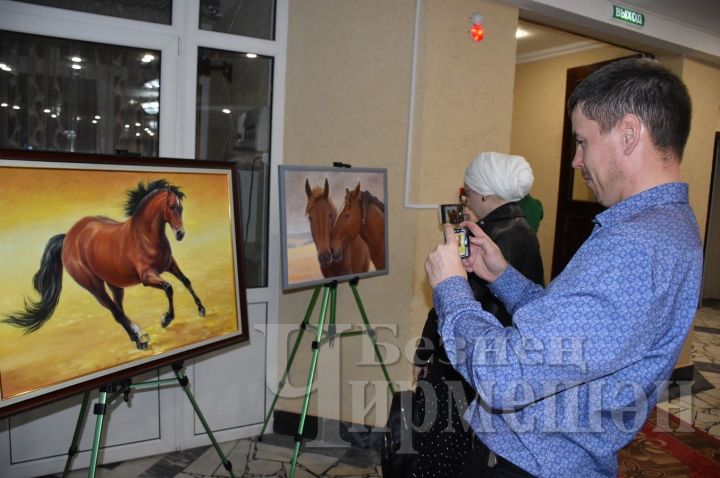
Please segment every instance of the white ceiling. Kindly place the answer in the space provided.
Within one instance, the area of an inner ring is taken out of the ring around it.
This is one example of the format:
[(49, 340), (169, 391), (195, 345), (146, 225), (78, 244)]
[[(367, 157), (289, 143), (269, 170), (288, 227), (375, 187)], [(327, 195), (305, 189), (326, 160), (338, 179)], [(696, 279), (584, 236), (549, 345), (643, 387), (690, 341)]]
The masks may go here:
[(536, 55), (545, 54), (549, 54), (554, 51), (561, 52), (579, 43), (591, 41), (590, 39), (566, 32), (537, 24), (519, 20), (518, 24), (518, 28), (528, 33), (526, 37), (518, 38), (516, 53), (519, 59)]
[(625, 4), (629, 7), (637, 7), (639, 11), (647, 11), (669, 19), (705, 30), (710, 33), (720, 36), (720, 0), (622, 0), (621, 3)]
[[(651, 13), (688, 26), (706, 31), (716, 37), (720, 37), (720, 0), (622, 0), (619, 4), (647, 13)], [(598, 43), (598, 40), (585, 37), (534, 23), (530, 23), (520, 20), (519, 27), (531, 33), (526, 37), (518, 39), (517, 48), (518, 61), (548, 54), (552, 56), (553, 52), (569, 51), (573, 48), (581, 48), (592, 43)], [(652, 51), (644, 50), (657, 55), (663, 53), (656, 50)]]

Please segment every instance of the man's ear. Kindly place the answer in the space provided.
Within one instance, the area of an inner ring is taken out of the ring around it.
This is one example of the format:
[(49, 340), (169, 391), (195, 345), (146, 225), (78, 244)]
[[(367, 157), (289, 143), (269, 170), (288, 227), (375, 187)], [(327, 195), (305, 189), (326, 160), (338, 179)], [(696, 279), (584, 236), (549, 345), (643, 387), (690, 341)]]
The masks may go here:
[(622, 145), (621, 145), (623, 153), (627, 156), (632, 153), (639, 143), (641, 138), (642, 122), (639, 117), (633, 114), (626, 114), (620, 121), (618, 125), (620, 132)]

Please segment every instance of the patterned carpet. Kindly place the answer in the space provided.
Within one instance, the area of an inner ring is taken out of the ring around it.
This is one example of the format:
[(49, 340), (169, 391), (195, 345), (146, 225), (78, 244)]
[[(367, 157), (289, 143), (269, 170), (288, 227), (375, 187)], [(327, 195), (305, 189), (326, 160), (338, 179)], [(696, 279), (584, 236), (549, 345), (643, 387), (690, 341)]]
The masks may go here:
[(619, 477), (624, 478), (677, 478), (684, 477), (695, 478), (716, 477), (720, 476), (720, 440), (680, 422), (670, 414), (669, 418), (661, 411), (661, 421), (654, 415), (650, 417), (636, 438), (619, 454)]

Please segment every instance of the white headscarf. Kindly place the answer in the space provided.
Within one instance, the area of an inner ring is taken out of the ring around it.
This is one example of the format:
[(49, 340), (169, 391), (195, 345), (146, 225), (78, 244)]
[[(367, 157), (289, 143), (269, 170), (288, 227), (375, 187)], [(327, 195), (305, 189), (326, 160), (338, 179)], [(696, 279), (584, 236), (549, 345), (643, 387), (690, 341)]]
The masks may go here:
[(468, 166), (465, 172), (464, 183), (472, 190), (482, 195), (496, 195), (508, 201), (518, 201), (528, 194), (532, 186), (534, 178), (530, 164), (521, 156), (511, 155), (495, 152), (483, 152)]

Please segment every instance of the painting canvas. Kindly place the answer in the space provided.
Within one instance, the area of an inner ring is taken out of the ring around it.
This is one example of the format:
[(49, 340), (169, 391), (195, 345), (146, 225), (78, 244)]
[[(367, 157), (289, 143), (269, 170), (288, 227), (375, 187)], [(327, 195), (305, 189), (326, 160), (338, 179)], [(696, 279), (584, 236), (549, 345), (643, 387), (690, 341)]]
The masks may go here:
[(380, 168), (362, 168), (295, 166), (279, 166), (283, 278), (283, 288), (288, 289), (300, 288), (318, 284), (375, 276), (388, 273), (387, 196), (387, 171)]
[(0, 155), (0, 263), (4, 264), (0, 276), (0, 365), (0, 415), (23, 409), (247, 339), (247, 317), (240, 232), (236, 175), (231, 163), (187, 160), (123, 158), (104, 156), (2, 151)]

